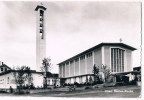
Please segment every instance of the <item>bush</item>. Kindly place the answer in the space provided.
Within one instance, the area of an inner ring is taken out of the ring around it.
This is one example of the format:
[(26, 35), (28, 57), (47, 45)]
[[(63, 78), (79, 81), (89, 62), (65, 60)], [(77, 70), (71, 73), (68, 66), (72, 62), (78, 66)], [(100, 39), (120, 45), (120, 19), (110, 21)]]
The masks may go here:
[(78, 82), (74, 82), (74, 84), (75, 86), (79, 86), (79, 83)]
[(1, 91), (0, 89), (0, 93), (9, 93), (5, 91)]
[(10, 93), (13, 93), (13, 89), (10, 85), (9, 91), (10, 89)]
[(66, 83), (63, 84), (64, 87), (69, 85)]
[(128, 83), (131, 85), (136, 85), (136, 80), (133, 80)]
[(96, 81), (92, 83), (92, 85), (101, 84), (103, 84), (103, 81), (97, 81), (96, 83)]
[(85, 87), (85, 91), (87, 89), (90, 89), (90, 87)]
[(25, 92), (23, 91), (18, 91), (20, 92), (15, 92), (15, 94), (20, 94), (18, 95), (25, 94)]
[(93, 89), (92, 88), (91, 86), (87, 86), (86, 88), (85, 86), (85, 90), (89, 89)]
[(30, 86), (30, 89), (35, 89), (35, 87), (32, 83)]

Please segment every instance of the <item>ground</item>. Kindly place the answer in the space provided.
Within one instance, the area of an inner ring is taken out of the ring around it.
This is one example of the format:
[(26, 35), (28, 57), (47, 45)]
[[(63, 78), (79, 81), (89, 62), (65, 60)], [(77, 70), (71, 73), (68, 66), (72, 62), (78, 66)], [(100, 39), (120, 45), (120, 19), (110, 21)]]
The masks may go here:
[[(89, 89), (85, 90), (84, 88), (76, 88), (76, 90), (74, 91), (69, 92), (67, 88), (62, 88), (49, 90), (41, 91), (33, 93), (26, 95), (23, 96), (41, 97), (80, 97), (85, 98), (92, 97), (105, 98), (109, 97), (109, 98), (113, 97), (120, 98), (136, 98), (140, 97), (141, 89), (141, 87), (135, 86), (118, 86), (116, 87), (105, 87), (101, 88)], [(0, 96), (18, 96), (20, 95), (9, 94), (1, 93)]]

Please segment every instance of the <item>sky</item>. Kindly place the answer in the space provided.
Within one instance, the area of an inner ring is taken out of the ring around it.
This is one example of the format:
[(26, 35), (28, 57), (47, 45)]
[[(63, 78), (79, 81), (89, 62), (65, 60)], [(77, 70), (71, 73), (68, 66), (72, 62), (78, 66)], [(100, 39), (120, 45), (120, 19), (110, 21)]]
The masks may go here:
[[(120, 42), (120, 37), (123, 43), (127, 44), (138, 49), (133, 52), (133, 67), (140, 66), (140, 55), (141, 33), (141, 11), (140, 2), (102, 2), (90, 1), (92, 2), (84, 1), (73, 1), (69, 2), (59, 1), (54, 1), (52, 2), (43, 2), (43, 4), (47, 9), (45, 13), (46, 19), (46, 39), (47, 37), (46, 47), (47, 57), (51, 57), (52, 65), (51, 72), (58, 73), (58, 66), (57, 64), (75, 55), (96, 45), (102, 42)], [(36, 68), (36, 11), (34, 11), (35, 7), (41, 3), (34, 1), (29, 2), (25, 1), (0, 1), (0, 34), (0, 61), (2, 61), (6, 64), (12, 68), (18, 66), (26, 65), (30, 67), (35, 70)]]

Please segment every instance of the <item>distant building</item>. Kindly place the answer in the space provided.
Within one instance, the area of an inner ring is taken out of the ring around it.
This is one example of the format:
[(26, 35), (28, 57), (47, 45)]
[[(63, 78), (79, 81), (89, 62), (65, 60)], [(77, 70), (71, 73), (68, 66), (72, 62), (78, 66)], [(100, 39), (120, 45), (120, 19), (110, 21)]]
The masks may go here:
[(101, 43), (89, 49), (74, 56), (58, 64), (59, 66), (59, 76), (61, 80), (61, 85), (65, 83), (69, 83), (72, 84), (75, 82), (82, 83), (86, 82), (86, 77), (94, 76), (93, 75), (93, 68), (94, 64), (97, 66), (102, 67), (100, 66), (105, 65), (111, 69), (111, 73), (115, 73), (131, 71), (133, 70), (132, 67), (132, 51), (136, 50), (135, 48), (130, 46), (123, 43)]
[(7, 66), (7, 65), (0, 61), (0, 73), (10, 70), (11, 68)]
[[(0, 71), (1, 69), (0, 76), (0, 89), (6, 89), (10, 88), (10, 85), (12, 88), (16, 88), (17, 86), (17, 84), (15, 82), (14, 72), (18, 72), (15, 70), (13, 70), (5, 64), (1, 64), (3, 65), (0, 65)], [(43, 87), (43, 72), (37, 72), (34, 70), (30, 70), (31, 74), (32, 74), (33, 82), (32, 82), (35, 87), (38, 88), (39, 86), (39, 88)], [(58, 85), (58, 86), (60, 85), (58, 77), (58, 74), (53, 74), (49, 72), (47, 74), (47, 80), (48, 86), (54, 85)], [(25, 80), (25, 87), (28, 83), (27, 80)]]

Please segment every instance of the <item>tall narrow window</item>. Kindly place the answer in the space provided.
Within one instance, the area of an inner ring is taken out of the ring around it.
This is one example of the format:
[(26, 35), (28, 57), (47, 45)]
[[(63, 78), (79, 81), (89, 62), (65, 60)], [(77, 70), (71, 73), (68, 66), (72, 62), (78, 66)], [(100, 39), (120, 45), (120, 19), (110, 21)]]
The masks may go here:
[(124, 50), (119, 48), (111, 48), (111, 71), (114, 72), (124, 72)]
[(7, 79), (7, 84), (9, 84), (9, 76)]
[(43, 16), (44, 12), (45, 11), (40, 10), (40, 16)]

